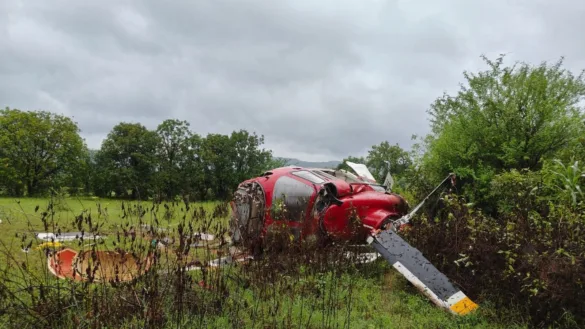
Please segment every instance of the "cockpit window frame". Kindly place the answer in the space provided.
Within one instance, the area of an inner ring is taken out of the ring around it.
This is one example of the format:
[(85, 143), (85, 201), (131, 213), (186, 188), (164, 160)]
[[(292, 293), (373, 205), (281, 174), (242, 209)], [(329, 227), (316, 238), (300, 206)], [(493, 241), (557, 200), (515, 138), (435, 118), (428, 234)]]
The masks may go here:
[(338, 178), (322, 170), (316, 169), (315, 170), (311, 170), (312, 173), (316, 175), (320, 176), (327, 179), (327, 181), (332, 181), (337, 179)]
[(310, 209), (312, 200), (315, 198), (317, 192), (313, 184), (309, 181), (301, 177), (294, 175), (293, 177), (286, 175), (278, 178), (274, 186), (274, 189), (272, 195), (272, 203), (270, 213), (273, 220), (281, 220), (283, 215), (281, 206), (285, 206), (287, 210), (286, 220), (292, 222), (304, 222)]
[[(309, 170), (297, 170), (299, 171), (294, 171), (290, 173), (296, 177), (297, 177), (307, 181), (313, 184), (319, 185), (323, 184), (327, 182), (327, 180), (326, 180), (315, 173)], [(305, 175), (300, 175), (299, 173), (309, 174), (308, 175), (308, 177)], [(310, 179), (309, 177), (313, 177), (316, 179)]]

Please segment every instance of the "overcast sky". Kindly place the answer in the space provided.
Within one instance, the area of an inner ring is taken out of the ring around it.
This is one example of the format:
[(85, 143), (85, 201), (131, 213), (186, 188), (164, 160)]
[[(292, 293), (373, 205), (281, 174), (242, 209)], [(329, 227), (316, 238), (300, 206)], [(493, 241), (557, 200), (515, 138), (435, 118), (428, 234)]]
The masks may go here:
[(0, 0), (0, 106), (31, 110), (48, 110), (74, 117), (89, 147), (97, 149), (113, 126), (121, 121), (139, 122), (153, 130), (164, 118), (188, 119), (193, 131), (203, 135), (245, 129), (266, 136), (266, 145), (278, 156), (296, 157), (305, 160), (339, 160), (348, 155), (361, 155), (372, 145), (385, 140), (409, 148), (412, 134), (426, 134), (429, 130), (427, 111), (429, 104), (443, 93), (457, 91), (464, 70), (485, 69), (479, 55), (485, 54), (492, 58), (506, 52), (509, 59), (532, 62), (555, 61), (564, 55), (566, 66), (577, 73), (585, 67), (585, 1), (502, 0), (418, 1), (345, 0), (303, 1), (274, 0), (110, 1)]

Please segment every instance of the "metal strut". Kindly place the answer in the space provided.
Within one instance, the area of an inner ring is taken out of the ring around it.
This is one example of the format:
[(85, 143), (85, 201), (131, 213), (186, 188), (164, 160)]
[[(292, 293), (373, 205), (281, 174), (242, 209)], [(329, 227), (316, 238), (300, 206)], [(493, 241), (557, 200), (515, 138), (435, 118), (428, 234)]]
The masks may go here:
[(451, 179), (452, 186), (453, 185), (455, 185), (455, 175), (454, 173), (450, 173), (444, 180), (435, 187), (435, 189), (428, 194), (411, 212), (393, 222), (393, 226), (392, 224), (394, 230), (402, 225), (409, 223), (411, 218), (436, 191), (448, 180)]

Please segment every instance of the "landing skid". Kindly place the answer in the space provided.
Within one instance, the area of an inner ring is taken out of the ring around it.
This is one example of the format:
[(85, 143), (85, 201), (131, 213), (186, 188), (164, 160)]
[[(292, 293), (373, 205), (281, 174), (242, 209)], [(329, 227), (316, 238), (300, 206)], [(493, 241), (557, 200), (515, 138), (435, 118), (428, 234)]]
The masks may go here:
[[(187, 266), (183, 269), (186, 271), (200, 271), (198, 270), (217, 268), (223, 266), (228, 266), (235, 263), (242, 263), (255, 260), (253, 256), (248, 255), (236, 249), (231, 249), (231, 255), (216, 258), (211, 260), (205, 264), (198, 262), (195, 264)], [(348, 251), (343, 254), (346, 259), (352, 259), (358, 264), (365, 264), (373, 262), (380, 258), (382, 256), (377, 252), (362, 252)], [(364, 244), (356, 247), (364, 248)], [(365, 247), (369, 247), (366, 244)]]

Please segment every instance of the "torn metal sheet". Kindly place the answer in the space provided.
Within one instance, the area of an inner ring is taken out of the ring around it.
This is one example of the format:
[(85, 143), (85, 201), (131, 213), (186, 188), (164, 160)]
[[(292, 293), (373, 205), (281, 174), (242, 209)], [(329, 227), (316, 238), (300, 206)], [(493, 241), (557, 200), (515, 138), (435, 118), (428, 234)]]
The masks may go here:
[(354, 170), (357, 175), (361, 178), (369, 181), (374, 184), (377, 183), (375, 178), (364, 164), (360, 164), (351, 162), (349, 161), (344, 162), (351, 168)]
[[(205, 269), (209, 269), (218, 268), (222, 266), (225, 266), (236, 263), (242, 263), (254, 259), (253, 256), (246, 255), (244, 256), (229, 256), (221, 257), (214, 259), (210, 260), (209, 262), (205, 264), (200, 261), (196, 261), (191, 263), (184, 268), (185, 271), (197, 271)], [(165, 273), (168, 271), (162, 271), (159, 273)]]
[(197, 232), (193, 234), (194, 237), (199, 240), (211, 241), (215, 239), (215, 235), (206, 233)]
[(80, 238), (86, 239), (103, 238), (99, 235), (90, 234), (83, 232), (76, 232), (54, 233), (40, 232), (35, 234), (38, 239), (49, 241), (61, 241), (59, 242), (68, 241), (72, 241), (78, 239), (82, 239)]
[(185, 268), (185, 271), (202, 270), (200, 269), (207, 268), (214, 268), (230, 264), (234, 262), (233, 258), (230, 256), (225, 256), (227, 257), (222, 257), (215, 259), (212, 260), (206, 265), (200, 262), (198, 262), (192, 265)]
[(388, 262), (435, 304), (448, 310), (455, 314), (464, 315), (478, 308), (478, 305), (472, 301), (460, 290), (453, 285), (446, 276), (435, 267), (424, 257), (420, 251), (412, 247), (395, 232), (389, 230), (387, 231), (382, 231), (376, 235), (369, 238), (368, 241)]
[(355, 257), (356, 263), (361, 264), (371, 263), (372, 262), (379, 258), (380, 258), (380, 254), (376, 252), (361, 253), (357, 253), (357, 255), (354, 253), (350, 252), (346, 252), (345, 255), (346, 258), (351, 259)]
[(221, 246), (221, 241), (216, 239), (215, 235), (206, 233), (197, 232), (192, 235), (192, 237), (195, 241), (190, 246), (195, 248), (200, 247), (205, 247), (216, 248)]
[(220, 241), (216, 241), (212, 243), (210, 243), (206, 241), (200, 241), (190, 244), (190, 247), (197, 248), (218, 248), (221, 246), (221, 242)]

